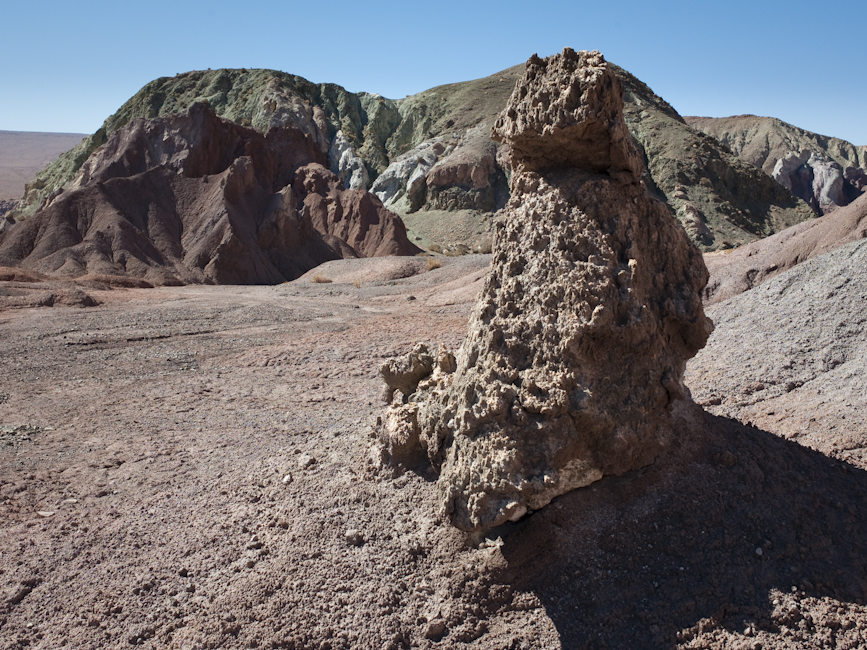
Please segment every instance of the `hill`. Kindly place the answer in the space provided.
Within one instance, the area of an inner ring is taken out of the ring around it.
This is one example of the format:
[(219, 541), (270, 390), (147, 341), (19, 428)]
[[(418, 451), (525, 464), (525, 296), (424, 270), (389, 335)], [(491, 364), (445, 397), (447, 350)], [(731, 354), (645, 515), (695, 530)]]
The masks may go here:
[[(269, 70), (220, 70), (191, 72), (150, 82), (106, 121), (101, 129), (45, 168), (30, 185), (15, 218), (26, 218), (73, 181), (82, 164), (111, 134), (133, 119), (164, 116), (188, 109), (195, 102), (207, 103), (219, 116), (261, 131), (291, 124), (312, 138), (327, 156), (328, 165), (350, 188), (372, 190), (389, 209), (409, 218), (411, 234), (424, 245), (483, 245), (489, 238), (491, 216), (507, 202), (510, 171), (505, 150), (490, 139), (490, 128), (496, 115), (503, 109), (523, 66), (519, 65), (482, 79), (437, 87), (397, 101), (369, 93), (351, 93), (334, 84), (315, 84), (295, 75)], [(706, 250), (728, 248), (766, 236), (812, 216), (809, 206), (711, 138), (690, 127), (676, 111), (628, 72), (618, 69), (625, 91), (627, 125), (648, 160), (647, 185), (670, 206), (697, 245)], [(451, 231), (451, 222), (460, 223), (459, 233)]]
[(409, 242), (402, 222), (365, 189), (345, 189), (340, 179), (322, 166), (326, 156), (311, 137), (292, 125), (270, 129), (266, 134), (221, 118), (205, 105), (197, 102), (189, 110), (161, 118), (131, 120), (86, 160), (73, 183), (56, 191), (54, 198), (29, 218), (0, 229), (0, 264), (65, 277), (96, 275), (132, 277), (154, 284), (210, 283), (227, 284), (274, 284), (293, 279), (323, 262), (346, 257), (413, 254), (421, 251)]
[(867, 193), (850, 204), (826, 216), (805, 221), (762, 240), (756, 241), (732, 251), (705, 254), (705, 261), (711, 275), (704, 296), (705, 303), (710, 304), (730, 298), (765, 282), (789, 268), (854, 241), (867, 238)]
[(716, 138), (737, 155), (767, 173), (797, 196), (810, 204), (818, 214), (825, 214), (850, 203), (862, 193), (867, 185), (867, 148), (859, 147), (840, 139), (816, 134), (794, 126), (776, 118), (743, 115), (723, 118), (686, 117), (686, 122), (695, 128)]

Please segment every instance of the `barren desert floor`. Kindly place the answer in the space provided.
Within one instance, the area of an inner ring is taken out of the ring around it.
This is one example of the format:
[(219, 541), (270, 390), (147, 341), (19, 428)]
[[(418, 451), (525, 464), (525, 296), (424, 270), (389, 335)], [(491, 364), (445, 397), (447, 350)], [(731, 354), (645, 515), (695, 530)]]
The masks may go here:
[[(409, 352), (417, 341), (458, 347), (489, 257), (445, 258), (443, 268), (429, 270), (417, 261), (342, 261), (317, 270), (335, 282), (314, 284), (309, 277), (274, 287), (195, 286), (88, 291), (98, 307), (4, 308), (0, 320), (0, 648), (374, 648), (858, 648), (867, 646), (867, 517), (867, 475), (860, 460), (808, 448), (795, 440), (682, 403), (674, 443), (653, 465), (557, 498), (549, 507), (472, 540), (437, 518), (435, 474), (409, 472), (399, 475), (380, 465), (372, 427), (381, 410), (379, 368), (384, 359)], [(25, 296), (49, 289), (7, 281), (4, 295)]]

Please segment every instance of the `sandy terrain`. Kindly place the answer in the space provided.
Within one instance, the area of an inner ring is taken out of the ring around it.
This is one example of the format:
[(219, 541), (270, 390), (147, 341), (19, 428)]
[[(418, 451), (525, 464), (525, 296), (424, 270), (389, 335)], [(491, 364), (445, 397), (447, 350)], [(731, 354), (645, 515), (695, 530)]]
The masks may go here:
[(332, 283), (311, 283), (311, 277), (272, 287), (200, 286), (104, 290), (79, 287), (98, 307), (27, 308), (28, 295), (64, 292), (39, 282), (1, 282), (6, 299), (0, 317), (0, 646), (6, 648), (379, 648), (858, 648), (867, 645), (867, 521), (861, 511), (867, 497), (867, 473), (857, 459), (846, 462), (757, 428), (683, 404), (678, 410), (680, 439), (653, 466), (565, 495), (537, 513), (489, 533), (490, 541), (469, 539), (435, 517), (435, 476), (379, 470), (370, 427), (380, 411), (378, 368), (385, 358), (408, 352), (416, 341), (458, 346), (488, 257), (443, 258), (443, 268), (429, 270), (417, 260), (334, 261), (315, 272)]
[(19, 199), (23, 196), (25, 183), (30, 182), (38, 172), (64, 152), (70, 149), (80, 142), (84, 135), (80, 134), (1, 131), (0, 132), (0, 199)]

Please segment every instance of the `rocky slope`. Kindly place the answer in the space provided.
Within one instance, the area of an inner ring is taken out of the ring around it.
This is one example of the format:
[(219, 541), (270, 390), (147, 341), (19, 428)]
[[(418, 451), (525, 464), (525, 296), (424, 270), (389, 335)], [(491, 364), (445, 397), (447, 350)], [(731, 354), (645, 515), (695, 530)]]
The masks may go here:
[[(309, 136), (327, 157), (327, 165), (350, 188), (369, 188), (387, 207), (402, 215), (421, 213), (430, 217), (413, 219), (413, 235), (423, 241), (451, 247), (483, 245), (489, 238), (491, 215), (506, 204), (509, 197), (508, 181), (511, 174), (506, 147), (490, 141), (490, 129), (496, 116), (504, 107), (524, 66), (516, 66), (486, 78), (442, 86), (396, 101), (375, 94), (351, 93), (334, 84), (315, 84), (294, 75), (268, 70), (223, 70), (192, 72), (151, 82), (135, 95), (94, 134), (43, 170), (30, 185), (15, 218), (25, 218), (70, 183), (88, 156), (114, 132), (133, 118), (163, 116), (188, 109), (195, 101), (207, 102), (220, 116), (263, 132), (271, 127), (291, 124)], [(695, 242), (705, 251), (731, 247), (766, 236), (811, 216), (810, 207), (709, 137), (689, 127), (675, 110), (629, 73), (615, 67), (623, 85), (627, 126), (647, 158), (648, 182), (669, 205)], [(453, 234), (448, 230), (450, 216), (468, 226)]]
[(759, 285), (786, 270), (800, 263), (831, 251), (845, 244), (867, 237), (867, 193), (850, 204), (826, 216), (805, 221), (765, 239), (751, 243), (736, 250), (705, 255), (705, 261), (711, 274), (704, 296), (706, 305), (725, 300)]
[(853, 145), (841, 139), (819, 135), (791, 125), (776, 118), (743, 115), (723, 118), (685, 117), (688, 124), (720, 141), (734, 153), (767, 173), (797, 196), (809, 203), (818, 214), (825, 214), (851, 202), (867, 188), (867, 148)]
[(413, 254), (419, 250), (408, 241), (402, 222), (366, 190), (345, 189), (340, 179), (322, 166), (326, 156), (313, 136), (292, 125), (270, 128), (266, 134), (221, 118), (199, 102), (186, 111), (155, 119), (136, 118), (118, 130), (82, 164), (74, 181), (29, 219), (6, 227), (0, 236), (0, 264), (70, 277), (93, 274), (136, 277), (154, 284), (206, 283), (278, 283), (295, 278), (324, 261), (346, 257)]
[(825, 454), (864, 467), (867, 460), (867, 409), (864, 401), (867, 394), (867, 316), (863, 308), (867, 290), (867, 240), (860, 238), (791, 268), (758, 287), (711, 306), (708, 313), (718, 325), (708, 344), (688, 365), (687, 380), (696, 400), (716, 415), (735, 418), (817, 449)]

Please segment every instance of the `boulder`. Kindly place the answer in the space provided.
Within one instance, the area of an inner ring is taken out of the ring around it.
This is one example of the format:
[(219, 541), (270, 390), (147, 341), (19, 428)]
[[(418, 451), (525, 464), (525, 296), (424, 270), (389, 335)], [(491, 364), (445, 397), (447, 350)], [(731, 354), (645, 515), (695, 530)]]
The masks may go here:
[[(511, 198), (496, 229), (492, 265), (470, 319), (468, 333), (453, 364), (422, 359), (398, 364), (409, 369), (431, 367), (430, 375), (405, 382), (411, 392), (401, 399), (393, 398), (380, 427), (381, 439), (394, 462), (409, 465), (424, 458), (439, 472), (440, 512), (461, 530), (480, 531), (520, 517), (568, 491), (650, 464), (673, 436), (670, 411), (675, 400), (689, 399), (682, 380), (686, 362), (705, 344), (713, 325), (704, 315), (700, 296), (708, 277), (701, 255), (663, 203), (651, 197), (642, 181), (643, 165), (624, 124), (620, 82), (600, 53), (568, 50), (546, 59), (532, 57), (505, 110), (493, 129), (493, 137), (511, 147)], [(416, 443), (416, 456), (407, 452)]]

